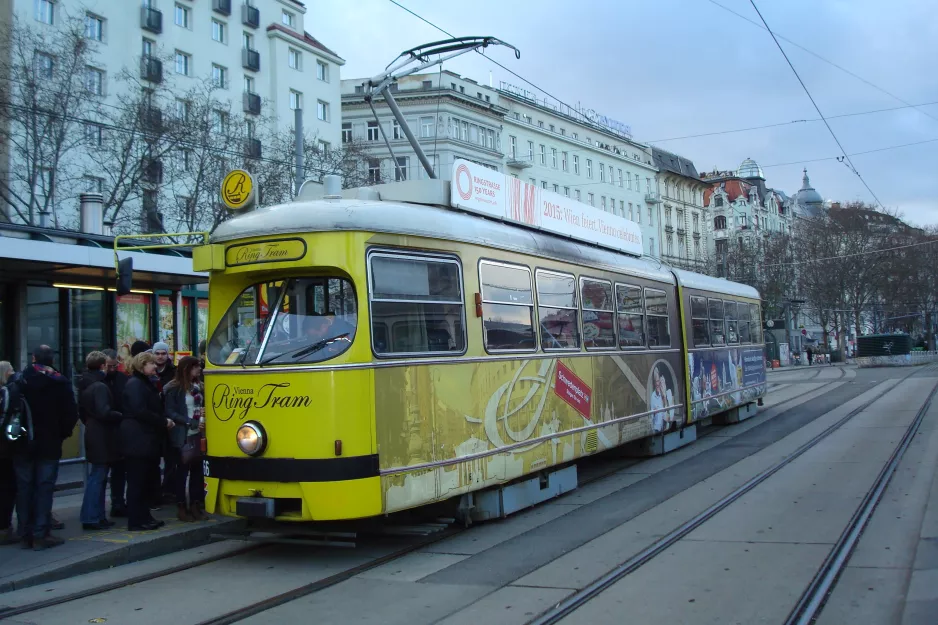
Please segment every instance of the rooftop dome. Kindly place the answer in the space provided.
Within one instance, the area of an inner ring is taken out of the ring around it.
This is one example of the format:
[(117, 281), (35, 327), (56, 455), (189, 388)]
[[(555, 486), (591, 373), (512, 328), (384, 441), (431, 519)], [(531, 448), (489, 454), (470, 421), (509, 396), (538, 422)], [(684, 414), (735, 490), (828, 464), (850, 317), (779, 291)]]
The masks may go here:
[(807, 172), (805, 167), (803, 178), (803, 183), (802, 187), (795, 196), (795, 200), (800, 204), (805, 206), (812, 205), (823, 205), (823, 199), (819, 193), (811, 186)]
[(762, 168), (755, 161), (750, 158), (746, 158), (740, 165), (737, 174), (740, 178), (759, 178), (764, 179), (764, 174)]

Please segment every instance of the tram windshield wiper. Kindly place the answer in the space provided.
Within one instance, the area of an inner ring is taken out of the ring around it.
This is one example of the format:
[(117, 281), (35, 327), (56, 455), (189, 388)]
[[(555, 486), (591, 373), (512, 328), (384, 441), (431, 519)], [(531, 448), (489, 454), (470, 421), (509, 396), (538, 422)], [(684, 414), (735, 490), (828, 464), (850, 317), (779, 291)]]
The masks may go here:
[(345, 340), (350, 342), (349, 338), (349, 333), (344, 333), (339, 335), (318, 341), (310, 345), (300, 347), (293, 351), (272, 355), (258, 363), (264, 365), (280, 358), (289, 357), (294, 360), (298, 359), (324, 349), (327, 346), (339, 340)]

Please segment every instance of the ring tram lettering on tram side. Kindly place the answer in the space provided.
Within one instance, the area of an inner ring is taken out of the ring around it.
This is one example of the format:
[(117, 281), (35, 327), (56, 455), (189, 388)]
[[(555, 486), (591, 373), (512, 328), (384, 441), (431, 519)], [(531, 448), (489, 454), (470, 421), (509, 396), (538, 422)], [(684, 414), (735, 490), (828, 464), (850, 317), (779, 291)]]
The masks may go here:
[[(273, 516), (283, 520), (319, 520), (366, 517), (440, 501), (568, 465), (582, 457), (654, 435), (684, 428), (698, 420), (757, 401), (766, 391), (759, 294), (747, 286), (663, 266), (641, 256), (641, 233), (634, 223), (467, 162), (456, 161), (452, 184), (430, 179), (343, 192), (343, 198), (316, 199), (309, 185), (294, 203), (255, 210), (222, 223), (208, 245), (194, 250), (195, 269), (210, 271), (210, 326), (215, 328), (207, 349), (208, 454), (205, 461), (208, 510), (224, 514)], [(250, 504), (264, 501), (262, 514)]]

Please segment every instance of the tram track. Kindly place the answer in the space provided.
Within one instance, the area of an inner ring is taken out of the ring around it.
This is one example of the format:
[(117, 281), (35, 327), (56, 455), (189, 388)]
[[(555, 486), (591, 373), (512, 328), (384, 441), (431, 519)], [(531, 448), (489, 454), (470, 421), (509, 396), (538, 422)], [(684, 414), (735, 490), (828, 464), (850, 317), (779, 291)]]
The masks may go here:
[[(454, 525), (431, 536), (418, 540), (377, 558), (348, 568), (331, 575), (201, 621), (197, 625), (217, 625), (235, 623), (304, 597), (321, 591), (361, 574), (404, 557), (421, 549), (465, 531), (465, 528)], [(63, 605), (132, 586), (160, 579), (271, 547), (270, 543), (259, 542), (249, 544), (229, 552), (217, 554), (117, 581), (77, 591), (61, 596), (0, 610), (0, 621), (17, 616)], [(624, 470), (641, 463), (641, 459), (611, 457), (602, 462), (599, 468), (593, 466), (583, 474), (579, 485), (583, 486), (611, 477)], [(772, 405), (772, 409), (777, 409), (800, 398), (795, 396)], [(845, 377), (845, 371), (840, 369), (840, 376), (826, 381), (824, 386), (835, 383)], [(796, 408), (792, 407), (777, 413), (771, 418), (777, 418)], [(713, 430), (704, 433), (700, 438), (723, 427), (715, 426)], [(769, 389), (768, 395), (782, 389)]]
[[(612, 586), (651, 561), (706, 522), (800, 457), (893, 390), (895, 386), (890, 386), (857, 407), (776, 463), (761, 472), (710, 506), (606, 573), (528, 621), (524, 625), (550, 625), (561, 621)], [(937, 382), (932, 388), (900, 442), (869, 490), (839, 539), (785, 622), (788, 625), (807, 625), (815, 620), (837, 581), (886, 487), (938, 390)], [(923, 371), (934, 371), (935, 367), (931, 366), (917, 371), (913, 371), (900, 378), (897, 385)]]

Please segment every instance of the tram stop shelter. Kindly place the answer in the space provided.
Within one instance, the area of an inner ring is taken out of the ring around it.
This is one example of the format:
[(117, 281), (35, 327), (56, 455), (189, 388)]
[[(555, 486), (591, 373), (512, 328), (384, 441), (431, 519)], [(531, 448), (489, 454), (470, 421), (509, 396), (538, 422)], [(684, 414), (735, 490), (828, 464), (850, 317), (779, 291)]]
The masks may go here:
[[(186, 248), (120, 252), (120, 257), (133, 256), (133, 293), (117, 296), (114, 257), (114, 237), (102, 232), (82, 232), (0, 223), (0, 360), (9, 360), (19, 371), (29, 363), (33, 349), (40, 344), (48, 344), (55, 351), (55, 367), (74, 380), (82, 373), (87, 352), (108, 348), (116, 349), (122, 357), (129, 357), (131, 345), (138, 340), (167, 342), (177, 357), (197, 353), (199, 341), (206, 338), (208, 317), (207, 274), (192, 271), (191, 250)], [(66, 441), (63, 458), (80, 457), (79, 437), (73, 436)], [(135, 244), (121, 239), (121, 247)], [(138, 243), (152, 246), (153, 240)]]

